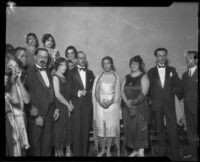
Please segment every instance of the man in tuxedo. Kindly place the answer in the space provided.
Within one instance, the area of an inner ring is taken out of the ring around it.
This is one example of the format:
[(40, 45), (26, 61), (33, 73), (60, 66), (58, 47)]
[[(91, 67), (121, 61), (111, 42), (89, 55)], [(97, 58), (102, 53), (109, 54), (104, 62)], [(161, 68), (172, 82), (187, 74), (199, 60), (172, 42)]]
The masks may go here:
[(89, 131), (90, 125), (91, 127), (92, 115), (92, 88), (94, 79), (94, 75), (92, 71), (86, 68), (86, 55), (83, 51), (79, 51), (77, 57), (77, 67), (76, 67), (70, 71), (69, 72), (67, 78), (69, 84), (72, 90), (71, 100), (73, 105), (74, 105), (74, 109), (71, 115), (73, 126), (72, 132), (73, 136), (72, 141), (73, 152), (74, 156), (87, 156), (88, 154)]
[(148, 76), (150, 81), (149, 96), (151, 105), (152, 112), (155, 118), (156, 126), (158, 135), (159, 151), (159, 155), (161, 156), (165, 156), (166, 150), (166, 143), (165, 132), (164, 117), (166, 120), (166, 125), (169, 143), (170, 143), (170, 148), (172, 155), (171, 155), (174, 160), (178, 160), (179, 158), (179, 150), (177, 126), (176, 114), (175, 107), (175, 94), (178, 94), (178, 98), (179, 97), (181, 89), (181, 82), (179, 78), (175, 68), (167, 65), (167, 53), (168, 53), (167, 49), (163, 48), (160, 48), (156, 49), (154, 54), (157, 59), (157, 65), (149, 70), (148, 72)]
[(198, 61), (198, 55), (197, 51), (188, 51), (186, 59), (188, 69), (182, 76), (183, 93), (184, 105), (184, 109), (186, 121), (187, 131), (188, 138), (190, 145), (190, 154), (192, 155), (192, 159), (195, 161), (197, 161), (197, 137), (198, 139), (197, 131), (198, 127), (197, 123), (198, 111), (198, 65), (197, 67)]
[(27, 118), (27, 129), (30, 146), (29, 155), (32, 156), (50, 156), (51, 154), (51, 138), (53, 122), (53, 118), (56, 120), (59, 116), (59, 111), (57, 108), (55, 111), (54, 98), (54, 93), (51, 79), (50, 78), (50, 74), (48, 70), (46, 67), (49, 55), (48, 51), (46, 49), (42, 48), (38, 48), (35, 52), (35, 57), (36, 63), (31, 67), (27, 70), (26, 86), (31, 98), (30, 104), (31, 106), (29, 111), (28, 109)]

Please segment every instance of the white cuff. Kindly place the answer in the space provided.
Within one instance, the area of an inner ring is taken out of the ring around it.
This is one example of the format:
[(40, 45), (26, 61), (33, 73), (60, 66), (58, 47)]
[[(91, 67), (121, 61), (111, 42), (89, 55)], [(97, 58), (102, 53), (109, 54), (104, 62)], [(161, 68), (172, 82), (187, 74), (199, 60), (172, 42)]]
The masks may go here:
[(81, 93), (79, 89), (78, 94), (79, 99), (81, 96), (81, 94), (79, 93)]

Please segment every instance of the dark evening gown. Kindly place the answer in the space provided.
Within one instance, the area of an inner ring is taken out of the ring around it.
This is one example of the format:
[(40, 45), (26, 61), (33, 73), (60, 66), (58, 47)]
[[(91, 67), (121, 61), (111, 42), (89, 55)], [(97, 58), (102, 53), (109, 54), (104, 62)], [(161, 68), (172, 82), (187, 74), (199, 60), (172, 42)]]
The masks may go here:
[[(143, 102), (137, 105), (135, 110), (134, 115), (129, 115), (131, 114), (130, 109), (125, 104), (123, 111), (124, 122), (125, 128), (125, 146), (132, 149), (147, 148), (148, 146), (148, 131), (147, 126), (149, 118), (149, 109), (146, 97)], [(124, 92), (127, 98), (127, 99), (132, 100), (130, 99), (134, 100), (141, 91), (141, 78), (142, 78), (144, 74), (142, 74), (136, 77), (131, 77), (131, 75), (129, 74), (127, 75), (126, 76), (126, 82), (124, 88)]]
[[(64, 148), (69, 145), (71, 144), (71, 128), (70, 117), (69, 112), (67, 106), (62, 103), (56, 98), (56, 108), (59, 108), (59, 117), (54, 123), (53, 135), (52, 139), (52, 143), (54, 147), (59, 148), (61, 147)], [(59, 80), (60, 92), (65, 99), (69, 102), (70, 94), (70, 88), (65, 79), (66, 78), (62, 78), (56, 74), (52, 75), (58, 77)]]

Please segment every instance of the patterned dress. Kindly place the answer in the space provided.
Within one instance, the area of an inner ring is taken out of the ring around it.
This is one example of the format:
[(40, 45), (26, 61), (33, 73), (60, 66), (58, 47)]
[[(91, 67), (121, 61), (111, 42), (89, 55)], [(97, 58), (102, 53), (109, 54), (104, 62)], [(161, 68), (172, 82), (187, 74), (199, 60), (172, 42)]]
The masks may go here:
[[(125, 146), (129, 148), (136, 149), (143, 148), (147, 148), (148, 146), (148, 131), (147, 127), (148, 121), (148, 115), (149, 109), (146, 97), (143, 102), (137, 105), (135, 109), (135, 112), (132, 111), (131, 113), (130, 108), (125, 105), (123, 111), (124, 124), (125, 134)], [(131, 75), (129, 74), (127, 75), (126, 76), (126, 82), (124, 88), (124, 92), (128, 100), (132, 100), (136, 99), (138, 95), (141, 91), (141, 78), (142, 78), (144, 74), (142, 74), (136, 77), (131, 77)]]
[[(120, 129), (120, 90), (119, 79), (117, 75), (113, 72), (114, 73), (103, 73), (98, 77), (96, 77), (93, 88), (93, 117), (94, 121), (93, 126), (96, 145), (97, 149), (98, 148), (97, 144), (99, 140), (98, 138), (101, 137), (113, 137), (113, 142), (117, 145), (115, 146), (119, 147)], [(101, 106), (98, 102), (96, 98), (95, 93), (99, 93), (100, 98), (101, 102), (104, 100), (113, 100), (113, 104), (111, 105), (106, 109)]]

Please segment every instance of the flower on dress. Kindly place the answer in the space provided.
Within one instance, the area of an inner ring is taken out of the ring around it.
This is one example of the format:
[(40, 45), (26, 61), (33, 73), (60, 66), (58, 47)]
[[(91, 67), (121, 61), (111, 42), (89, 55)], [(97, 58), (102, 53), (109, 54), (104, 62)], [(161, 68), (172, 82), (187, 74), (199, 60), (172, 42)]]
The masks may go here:
[(171, 73), (170, 71), (170, 77), (174, 76), (173, 75), (172, 71)]

